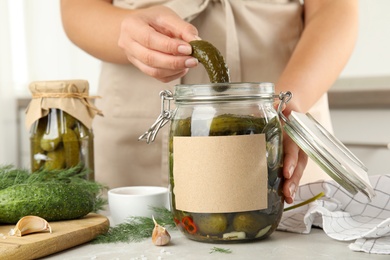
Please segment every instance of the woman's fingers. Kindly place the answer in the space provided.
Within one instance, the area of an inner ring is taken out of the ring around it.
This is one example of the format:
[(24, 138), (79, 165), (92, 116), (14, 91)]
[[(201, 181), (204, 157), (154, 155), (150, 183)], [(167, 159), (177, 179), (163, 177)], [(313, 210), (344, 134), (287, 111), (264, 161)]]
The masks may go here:
[[(151, 23), (146, 20), (150, 20), (149, 19), (137, 17), (132, 16), (126, 19), (122, 22), (121, 29), (121, 34), (118, 43), (120, 47), (124, 48), (128, 47), (128, 42), (135, 42), (151, 50), (154, 50), (158, 52), (174, 55), (190, 55), (192, 50), (190, 45), (184, 39), (171, 35), (171, 32), (167, 31), (165, 33), (159, 28), (152, 27)], [(195, 39), (195, 35), (191, 38)]]
[(194, 26), (184, 21), (169, 8), (161, 6), (157, 6), (152, 8), (142, 9), (132, 12), (122, 23), (120, 36), (117, 44), (124, 50), (129, 61), (144, 73), (163, 82), (168, 82), (184, 75), (188, 72), (188, 68), (192, 68), (198, 66), (198, 60), (190, 56), (192, 49), (187, 41), (198, 39), (197, 30)]
[(164, 53), (149, 49), (135, 42), (130, 42), (132, 43), (128, 43), (128, 47), (132, 51), (126, 51), (129, 61), (133, 63), (134, 60), (137, 60), (146, 65), (152, 67), (159, 69), (182, 70), (186, 68), (190, 68), (194, 67), (198, 65), (198, 60), (191, 56), (177, 56)]
[[(287, 133), (284, 133), (283, 144), (284, 149), (283, 176), (285, 180), (283, 186), (283, 193), (285, 197), (285, 201), (289, 204), (293, 203), (295, 196), (295, 194), (299, 186), (299, 183), (302, 177), (303, 173), (308, 161), (308, 157), (304, 151), (289, 137)], [(298, 108), (293, 102), (288, 108), (284, 103), (281, 109), (286, 117), (290, 114), (292, 110), (300, 111), (292, 108)], [(279, 109), (279, 103), (274, 104), (275, 109)]]
[(299, 183), (306, 165), (307, 165), (308, 157), (289, 136), (285, 133), (284, 140), (284, 149), (285, 153), (284, 162), (283, 175), (285, 179), (283, 188), (283, 192), (285, 197), (285, 201), (290, 204), (294, 201), (295, 193), (299, 186)]
[[(198, 60), (192, 57), (184, 56), (174, 56), (148, 49), (142, 46), (137, 43), (132, 43), (131, 52), (126, 52), (128, 58), (131, 63), (144, 73), (163, 82), (168, 82), (178, 77), (182, 77), (188, 72), (188, 68), (196, 67), (198, 64)], [(134, 52), (138, 54), (134, 56)]]

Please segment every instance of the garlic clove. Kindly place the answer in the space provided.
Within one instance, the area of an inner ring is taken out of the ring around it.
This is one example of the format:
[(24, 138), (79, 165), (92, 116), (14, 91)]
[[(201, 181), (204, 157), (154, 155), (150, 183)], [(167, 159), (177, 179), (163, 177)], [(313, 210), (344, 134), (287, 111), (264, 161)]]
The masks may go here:
[(163, 227), (159, 225), (156, 221), (152, 215), (152, 217), (153, 221), (155, 225), (155, 226), (152, 233), (152, 243), (153, 241), (154, 245), (161, 246), (167, 245), (170, 242), (171, 238), (171, 237), (167, 230)]
[(230, 240), (236, 240), (245, 239), (246, 237), (246, 233), (242, 231), (234, 231), (232, 232), (223, 234), (223, 239)]
[(263, 236), (270, 230), (272, 226), (270, 225), (260, 230), (257, 234), (255, 238), (258, 238)]
[(11, 229), (9, 233), (10, 236), (16, 236), (20, 237), (27, 234), (45, 231), (50, 231), (48, 232), (52, 233), (52, 231), (51, 227), (48, 222), (44, 219), (40, 217), (36, 216), (25, 216), (18, 221), (15, 227), (16, 228)]

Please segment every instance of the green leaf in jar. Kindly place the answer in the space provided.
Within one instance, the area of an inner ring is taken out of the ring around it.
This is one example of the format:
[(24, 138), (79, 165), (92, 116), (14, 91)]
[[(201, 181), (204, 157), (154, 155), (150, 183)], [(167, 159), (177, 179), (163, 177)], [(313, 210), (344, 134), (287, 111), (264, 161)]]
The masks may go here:
[(301, 203), (299, 203), (295, 205), (285, 208), (284, 211), (288, 211), (305, 205), (310, 203), (324, 196), (325, 195), (324, 192), (320, 192), (320, 193), (313, 197)]

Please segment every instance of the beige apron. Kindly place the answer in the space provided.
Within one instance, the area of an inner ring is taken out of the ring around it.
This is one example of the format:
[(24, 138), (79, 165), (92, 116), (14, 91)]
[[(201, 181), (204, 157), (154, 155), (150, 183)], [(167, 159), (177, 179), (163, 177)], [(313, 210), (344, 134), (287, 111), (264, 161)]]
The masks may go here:
[[(172, 90), (175, 84), (186, 83), (210, 83), (203, 66), (191, 70), (183, 79), (165, 84), (145, 75), (131, 65), (123, 65), (103, 63), (100, 80), (99, 93), (103, 98), (97, 101), (97, 106), (104, 111), (104, 117), (96, 118), (94, 122), (95, 142), (95, 174), (97, 181), (107, 184), (111, 188), (120, 186), (139, 185), (168, 185), (167, 146), (167, 126), (160, 132), (154, 143), (148, 145), (144, 142), (138, 141), (138, 137), (146, 131), (160, 113), (160, 102), (158, 94), (161, 90), (168, 89)], [(200, 37), (213, 43), (224, 55), (230, 70), (232, 81), (261, 81), (276, 82), (287, 62), (300, 36), (302, 29), (302, 7), (299, 1), (277, 0), (170, 0), (116, 0), (113, 4), (119, 7), (131, 9), (142, 8), (158, 4), (164, 4), (176, 11), (182, 18), (193, 23), (198, 29)], [(330, 127), (330, 122), (326, 94), (310, 111), (324, 125)], [(308, 167), (303, 181), (327, 177), (320, 170)]]

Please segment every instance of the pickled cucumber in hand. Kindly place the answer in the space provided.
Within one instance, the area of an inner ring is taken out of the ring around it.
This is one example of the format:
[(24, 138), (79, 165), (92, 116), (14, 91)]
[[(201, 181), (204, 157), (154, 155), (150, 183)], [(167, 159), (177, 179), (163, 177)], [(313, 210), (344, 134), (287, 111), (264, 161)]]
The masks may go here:
[[(225, 83), (230, 82), (230, 77), (229, 70), (225, 61), (223, 57), (217, 48), (210, 43), (206, 41), (202, 40), (198, 40), (194, 41), (191, 41), (190, 44), (192, 47), (192, 56), (198, 59), (198, 60), (205, 68), (208, 74), (211, 83)], [(213, 88), (217, 91), (224, 91), (229, 87), (225, 86), (220, 86)]]
[(216, 235), (224, 233), (227, 228), (228, 222), (227, 217), (223, 214), (217, 213), (214, 213), (210, 214), (200, 214), (195, 216), (195, 214), (193, 215), (194, 221), (198, 228), (201, 233), (209, 235)]

